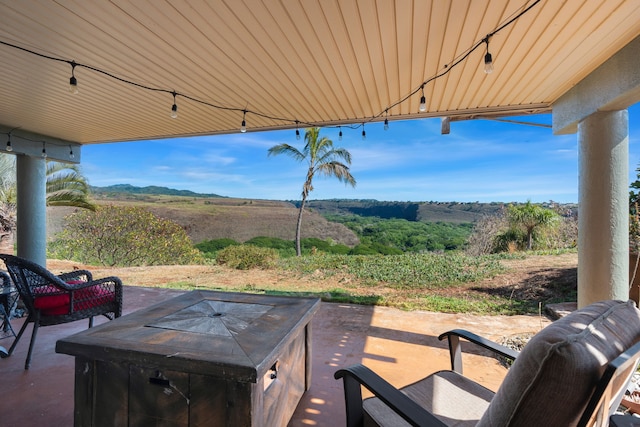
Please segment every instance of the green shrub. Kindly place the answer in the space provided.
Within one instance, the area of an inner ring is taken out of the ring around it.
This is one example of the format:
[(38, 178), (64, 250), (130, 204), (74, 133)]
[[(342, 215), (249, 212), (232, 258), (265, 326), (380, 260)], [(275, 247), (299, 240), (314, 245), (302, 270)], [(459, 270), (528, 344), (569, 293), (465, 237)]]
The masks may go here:
[(216, 260), (219, 264), (241, 270), (245, 270), (255, 268), (270, 268), (275, 266), (279, 257), (277, 250), (270, 248), (264, 248), (249, 244), (245, 245), (235, 245), (226, 247), (217, 253)]
[(349, 255), (377, 255), (378, 253), (376, 250), (369, 245), (365, 244), (360, 244), (356, 246), (349, 252)]
[(201, 252), (208, 253), (214, 253), (229, 246), (234, 245), (238, 245), (239, 243), (233, 239), (227, 238), (220, 238), (218, 239), (206, 240), (194, 245), (196, 249), (200, 250)]
[(282, 249), (295, 249), (294, 241), (288, 240), (284, 240), (279, 238), (273, 237), (259, 236), (248, 240), (243, 243), (246, 245), (251, 245), (264, 248), (271, 248), (279, 250)]
[(152, 213), (140, 207), (123, 207), (108, 205), (97, 207), (96, 211), (81, 210), (66, 217), (67, 224), (65, 228), (49, 246), (49, 257), (74, 260), (82, 263), (112, 266), (169, 265), (184, 264), (196, 264), (204, 261), (199, 251), (194, 248), (184, 229), (175, 222), (157, 217)]
[(302, 238), (301, 241), (301, 246), (304, 252), (314, 253), (313, 252), (318, 251), (335, 254), (348, 254), (351, 249), (348, 246), (340, 244), (336, 244), (330, 241), (324, 240), (317, 238)]
[[(330, 221), (343, 224), (354, 232), (359, 238), (361, 243), (367, 245), (377, 243), (387, 247), (392, 247), (404, 252), (414, 252), (418, 253), (426, 251), (456, 250), (464, 247), (473, 227), (471, 223), (457, 224), (442, 222), (409, 221), (405, 219), (384, 219), (376, 217), (353, 215), (328, 215), (324, 216)], [(371, 253), (370, 249), (362, 248), (360, 250)], [(378, 251), (374, 247), (374, 252)]]
[(493, 252), (499, 253), (500, 252), (512, 252), (516, 250), (524, 250), (526, 247), (527, 237), (525, 233), (521, 230), (510, 228), (496, 235), (494, 239), (494, 247)]

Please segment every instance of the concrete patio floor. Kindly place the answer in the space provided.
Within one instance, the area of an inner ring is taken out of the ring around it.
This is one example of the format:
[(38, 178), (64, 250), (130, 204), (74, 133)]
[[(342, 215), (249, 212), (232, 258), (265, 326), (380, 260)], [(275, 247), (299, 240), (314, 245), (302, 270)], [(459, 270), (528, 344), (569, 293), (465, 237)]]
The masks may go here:
[[(312, 322), (313, 332), (313, 367), (311, 388), (303, 397), (291, 421), (289, 426), (343, 426), (345, 422), (342, 384), (333, 378), (334, 372), (341, 367), (362, 362), (397, 386), (404, 385), (435, 371), (450, 368), (446, 342), (438, 341), (437, 336), (444, 331), (455, 328), (464, 328), (493, 339), (528, 332), (537, 332), (551, 321), (545, 317), (531, 316), (477, 316), (466, 314), (446, 314), (423, 312), (406, 312), (391, 308), (332, 303), (323, 303)], [(85, 330), (89, 323), (84, 320), (69, 324), (44, 327), (38, 333), (30, 369), (25, 371), (24, 366), (31, 330), (29, 326), (12, 357), (0, 360), (0, 374), (2, 389), (0, 400), (0, 424), (4, 427), (27, 427), (31, 426), (66, 427), (73, 425), (74, 357), (54, 352), (57, 339)], [(507, 371), (484, 350), (467, 344), (463, 358), (465, 374), (493, 390), (497, 389)], [(124, 314), (179, 295), (181, 291), (126, 286), (124, 296)], [(24, 319), (13, 319), (12, 324), (17, 332)], [(9, 348), (12, 338), (0, 340), (0, 345)], [(104, 321), (96, 318), (96, 325)]]

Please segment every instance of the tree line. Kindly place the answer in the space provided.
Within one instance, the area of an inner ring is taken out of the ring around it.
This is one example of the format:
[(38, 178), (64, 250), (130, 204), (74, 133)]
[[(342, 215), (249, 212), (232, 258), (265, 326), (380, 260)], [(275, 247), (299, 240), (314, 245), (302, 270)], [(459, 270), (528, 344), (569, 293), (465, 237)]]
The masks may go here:
[[(336, 178), (348, 185), (355, 186), (357, 182), (350, 172), (351, 155), (347, 150), (334, 146), (332, 140), (320, 136), (320, 128), (306, 129), (304, 147), (300, 150), (288, 144), (279, 144), (267, 150), (269, 155), (285, 154), (308, 165), (302, 188), (294, 242), (259, 236), (242, 245), (225, 238), (204, 242), (194, 247), (183, 229), (173, 222), (159, 218), (141, 208), (121, 208), (113, 206), (96, 206), (90, 199), (90, 189), (78, 166), (47, 161), (47, 205), (77, 206), (84, 209), (71, 215), (67, 220), (67, 227), (49, 246), (49, 256), (76, 260), (81, 262), (115, 266), (194, 263), (203, 262), (207, 254), (215, 254), (233, 246), (248, 246), (272, 249), (287, 256), (293, 249), (298, 256), (320, 252), (357, 255), (368, 254), (396, 255), (406, 253), (454, 251), (464, 250), (478, 254), (539, 248), (574, 247), (577, 240), (577, 224), (574, 216), (530, 202), (509, 206), (474, 223), (421, 222), (354, 215), (326, 215), (330, 221), (340, 222), (355, 232), (360, 239), (360, 244), (352, 248), (319, 239), (301, 239), (302, 220), (306, 202), (313, 188), (313, 178), (317, 175)], [(15, 161), (13, 156), (1, 155), (0, 161), (0, 237), (7, 241), (15, 226)]]

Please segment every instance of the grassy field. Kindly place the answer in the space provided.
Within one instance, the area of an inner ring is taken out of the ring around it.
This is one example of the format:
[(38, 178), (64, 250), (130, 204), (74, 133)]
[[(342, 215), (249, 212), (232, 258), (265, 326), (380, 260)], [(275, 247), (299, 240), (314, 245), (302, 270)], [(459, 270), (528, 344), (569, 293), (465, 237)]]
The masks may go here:
[(421, 310), (443, 312), (461, 312), (481, 314), (536, 314), (548, 304), (567, 301), (575, 301), (577, 281), (577, 254), (573, 252), (554, 255), (517, 254), (507, 257), (490, 257), (471, 259), (460, 255), (439, 257), (434, 255), (370, 256), (312, 256), (282, 259), (276, 267), (265, 269), (238, 270), (218, 265), (167, 266), (112, 268), (85, 266), (69, 261), (49, 260), (47, 265), (54, 272), (68, 271), (74, 268), (90, 268), (96, 277), (119, 276), (126, 285), (161, 287), (186, 290), (207, 289), (268, 294), (303, 295), (318, 296), (325, 301), (383, 305), (408, 310)]

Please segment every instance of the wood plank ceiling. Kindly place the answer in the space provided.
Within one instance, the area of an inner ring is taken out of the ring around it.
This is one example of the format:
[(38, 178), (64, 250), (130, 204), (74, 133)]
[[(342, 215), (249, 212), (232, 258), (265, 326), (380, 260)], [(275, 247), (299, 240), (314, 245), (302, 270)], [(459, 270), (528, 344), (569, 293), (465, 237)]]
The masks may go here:
[[(19, 129), (82, 144), (238, 132), (245, 109), (248, 131), (369, 123), (374, 121), (443, 116), (511, 115), (548, 111), (554, 101), (640, 33), (640, 9), (636, 0), (347, 0), (56, 0), (0, 0), (0, 49), (2, 100), (0, 104), (0, 128)], [(483, 72), (486, 49), (483, 39), (529, 7), (527, 12), (489, 38), (495, 69), (491, 75)], [(75, 61), (79, 93), (74, 96), (67, 90), (72, 67), (66, 61)], [(417, 111), (423, 82), (428, 111)], [(175, 90), (178, 119), (169, 118)]]

